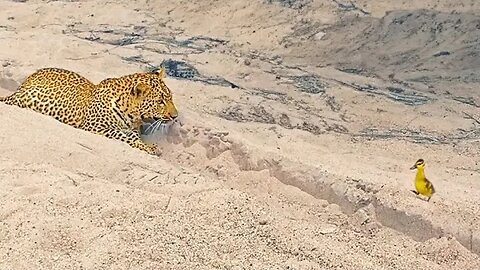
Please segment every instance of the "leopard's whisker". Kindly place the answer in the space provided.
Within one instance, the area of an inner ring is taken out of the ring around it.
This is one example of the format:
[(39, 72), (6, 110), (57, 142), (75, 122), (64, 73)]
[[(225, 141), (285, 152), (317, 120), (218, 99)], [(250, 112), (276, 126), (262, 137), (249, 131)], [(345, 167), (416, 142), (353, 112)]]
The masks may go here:
[(155, 131), (157, 127), (155, 127), (159, 124), (157, 123), (161, 120), (157, 120), (152, 123), (151, 122), (145, 131), (145, 134), (149, 135), (155, 132)]
[(158, 120), (154, 130), (154, 132), (158, 132), (157, 131), (162, 129), (163, 125), (163, 124), (162, 120)]
[(153, 123), (151, 124), (150, 129), (152, 131), (147, 134), (149, 135), (155, 133), (161, 125), (162, 124), (162, 120), (160, 119), (158, 120), (157, 120)]
[(173, 124), (173, 122), (167, 122), (169, 123), (162, 122), (162, 127), (161, 125), (163, 135), (164, 134), (168, 134), (169, 130), (172, 128)]
[(165, 132), (167, 128), (167, 125), (166, 124), (162, 122), (159, 126), (158, 130), (159, 130), (161, 134), (165, 134), (167, 132)]
[(143, 131), (144, 134), (149, 135), (150, 133), (149, 132), (152, 128), (153, 126), (154, 125), (149, 123), (147, 128)]

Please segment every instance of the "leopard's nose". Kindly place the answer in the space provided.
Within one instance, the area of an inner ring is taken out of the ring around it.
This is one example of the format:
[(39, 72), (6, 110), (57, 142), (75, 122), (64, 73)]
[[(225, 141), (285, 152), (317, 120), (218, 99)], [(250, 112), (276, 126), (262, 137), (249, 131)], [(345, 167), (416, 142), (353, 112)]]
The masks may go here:
[(178, 112), (175, 106), (174, 107), (173, 103), (170, 109), (169, 115), (172, 119), (172, 120), (178, 117)]

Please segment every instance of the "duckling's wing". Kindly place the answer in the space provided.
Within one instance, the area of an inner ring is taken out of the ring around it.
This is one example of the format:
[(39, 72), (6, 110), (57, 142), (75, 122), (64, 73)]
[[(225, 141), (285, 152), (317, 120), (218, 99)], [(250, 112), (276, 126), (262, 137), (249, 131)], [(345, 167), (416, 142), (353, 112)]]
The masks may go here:
[(435, 193), (435, 190), (432, 183), (427, 179), (425, 179), (425, 185), (427, 189), (431, 191), (432, 194)]

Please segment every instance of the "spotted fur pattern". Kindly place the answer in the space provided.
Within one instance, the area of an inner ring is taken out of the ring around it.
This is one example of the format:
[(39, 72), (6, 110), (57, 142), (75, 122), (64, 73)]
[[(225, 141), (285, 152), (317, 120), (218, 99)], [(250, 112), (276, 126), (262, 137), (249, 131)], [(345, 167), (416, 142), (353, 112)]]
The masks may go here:
[(127, 143), (133, 147), (143, 150), (151, 154), (157, 153), (157, 146), (145, 144), (140, 138), (140, 126), (143, 120), (155, 120), (170, 121), (177, 117), (177, 111), (172, 99), (171, 92), (164, 82), (165, 72), (162, 68), (159, 72), (143, 73), (137, 73), (117, 78), (106, 79), (96, 85), (77, 73), (68, 70), (56, 68), (44, 68), (27, 77), (18, 90), (8, 97), (0, 97), (0, 100), (8, 104), (31, 109), (40, 113), (51, 116), (60, 121), (69, 125)]

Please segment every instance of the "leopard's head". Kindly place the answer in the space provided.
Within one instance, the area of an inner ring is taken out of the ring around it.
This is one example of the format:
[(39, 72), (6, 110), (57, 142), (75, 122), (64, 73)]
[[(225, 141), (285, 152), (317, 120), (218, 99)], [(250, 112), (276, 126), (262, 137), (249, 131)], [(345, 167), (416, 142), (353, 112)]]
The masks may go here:
[(142, 101), (140, 108), (142, 119), (146, 122), (158, 122), (167, 123), (177, 118), (178, 114), (177, 109), (173, 101), (172, 93), (163, 80), (166, 76), (166, 72), (164, 68), (160, 69), (160, 70), (147, 73), (142, 73), (138, 74), (138, 82), (143, 84), (151, 89)]

